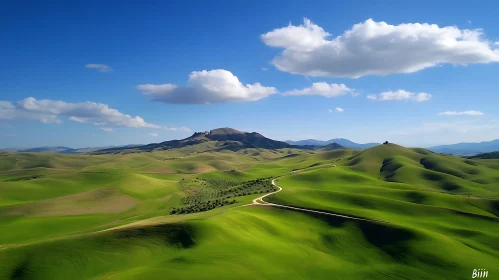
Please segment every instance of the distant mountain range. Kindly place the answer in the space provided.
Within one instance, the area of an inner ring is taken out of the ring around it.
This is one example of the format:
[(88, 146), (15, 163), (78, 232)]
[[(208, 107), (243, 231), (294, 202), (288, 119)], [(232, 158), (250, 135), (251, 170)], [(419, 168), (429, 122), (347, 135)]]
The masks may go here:
[(484, 153), (488, 153), (492, 152), (499, 151), (499, 139), (495, 140), (476, 143), (459, 143), (455, 144), (447, 145), (436, 146), (428, 148), (430, 150), (434, 152), (441, 153), (458, 155), (465, 156), (470, 156), (479, 154)]
[(222, 150), (231, 150), (235, 151), (250, 148), (275, 149), (294, 147), (287, 143), (270, 139), (256, 132), (244, 132), (230, 128), (220, 128), (204, 132), (197, 132), (187, 138), (180, 140), (174, 140), (140, 146), (115, 148), (105, 149), (97, 151), (96, 153), (106, 153), (125, 152), (142, 151), (165, 150), (190, 147), (195, 151)]
[[(296, 141), (286, 141), (284, 142), (270, 139), (256, 132), (245, 132), (230, 128), (219, 128), (204, 132), (197, 132), (188, 138), (144, 145), (136, 145), (76, 148), (72, 148), (61, 146), (50, 147), (20, 148), (0, 149), (3, 152), (28, 152), (51, 153), (77, 154), (84, 153), (110, 153), (164, 150), (179, 148), (188, 148), (192, 152), (197, 152), (217, 150), (231, 150), (235, 151), (243, 149), (252, 148), (270, 149), (291, 148), (323, 150), (330, 150), (350, 148), (357, 149), (367, 149), (380, 144), (376, 143), (369, 143), (361, 144), (342, 138), (336, 138), (325, 141), (321, 140), (311, 139)], [(464, 156), (471, 156), (499, 151), (499, 139), (495, 140), (477, 143), (460, 143), (448, 145), (435, 146), (428, 149), (434, 152)], [(495, 155), (483, 155), (483, 157), (497, 156)]]
[[(153, 143), (145, 145), (134, 145), (86, 148), (76, 149), (62, 146), (50, 147), (42, 147), (26, 149), (5, 149), (0, 151), (11, 152), (29, 152), (52, 153), (79, 154), (77, 153), (113, 153), (149, 151), (179, 149), (185, 148), (190, 152), (198, 152), (222, 150), (229, 150), (236, 151), (249, 148), (268, 149), (295, 148), (302, 149), (333, 150), (349, 148), (356, 148), (361, 149), (377, 145), (375, 144), (358, 144), (345, 139), (336, 139), (329, 141), (323, 141), (320, 145), (315, 142), (299, 141), (294, 144), (273, 140), (262, 135), (256, 132), (245, 132), (230, 128), (219, 128), (204, 132), (197, 132), (185, 139), (167, 141), (159, 143)], [(336, 143), (334, 140), (345, 144)]]
[(292, 145), (305, 146), (325, 146), (329, 144), (335, 143), (342, 146), (347, 148), (362, 149), (366, 149), (380, 144), (378, 143), (370, 143), (362, 144), (356, 143), (347, 139), (341, 138), (337, 138), (328, 140), (325, 141), (321, 140), (309, 139), (305, 140), (293, 141), (289, 140), (284, 142)]
[(128, 145), (126, 146), (113, 146), (97, 147), (75, 148), (71, 148), (63, 146), (46, 147), (24, 148), (16, 148), (0, 149), (1, 152), (18, 152), (41, 153), (53, 153), (74, 154), (87, 153), (96, 151), (104, 149), (122, 147), (133, 147), (138, 145)]

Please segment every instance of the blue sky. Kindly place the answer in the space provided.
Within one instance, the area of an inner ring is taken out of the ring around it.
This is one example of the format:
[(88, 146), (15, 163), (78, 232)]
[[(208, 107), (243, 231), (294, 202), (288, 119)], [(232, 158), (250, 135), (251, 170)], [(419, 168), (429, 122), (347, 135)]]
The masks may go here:
[(496, 1), (463, 2), (447, 1), (290, 1), (216, 1), (111, 1), (3, 1), (0, 5), (1, 58), (0, 71), (0, 148), (62, 145), (77, 147), (149, 143), (187, 137), (194, 132), (226, 127), (259, 132), (268, 137), (280, 140), (347, 138), (357, 142), (380, 142), (386, 140), (408, 146), (428, 146), (448, 143), (485, 141), (499, 138), (499, 82), (499, 26), (496, 12), (499, 6)]

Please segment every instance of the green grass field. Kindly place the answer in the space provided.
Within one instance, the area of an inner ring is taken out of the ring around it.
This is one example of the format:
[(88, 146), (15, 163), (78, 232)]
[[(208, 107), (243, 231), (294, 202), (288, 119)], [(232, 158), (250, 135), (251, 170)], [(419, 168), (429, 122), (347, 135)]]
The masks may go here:
[[(490, 280), (499, 277), (499, 165), (495, 159), (468, 159), (436, 154), (423, 149), (410, 149), (390, 144), (375, 147), (364, 151), (340, 150), (314, 152), (289, 149), (273, 151), (257, 149), (200, 153), (193, 148), (160, 152), (107, 155), (1, 154), (0, 163), (0, 279), (358, 279), (470, 279), (473, 269), (488, 269)], [(275, 178), (283, 190), (264, 199), (269, 202), (374, 220), (362, 221), (267, 206), (248, 205), (253, 199), (273, 190), (266, 178)], [(172, 214), (172, 209), (197, 209), (188, 214)], [(236, 200), (229, 204), (219, 203), (221, 199)]]

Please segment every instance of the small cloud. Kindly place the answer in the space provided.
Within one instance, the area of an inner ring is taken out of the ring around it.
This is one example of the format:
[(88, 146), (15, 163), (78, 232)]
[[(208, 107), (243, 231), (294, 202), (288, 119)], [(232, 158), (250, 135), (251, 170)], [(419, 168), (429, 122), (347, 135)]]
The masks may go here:
[(426, 101), (431, 99), (432, 95), (424, 92), (418, 93), (409, 92), (404, 90), (399, 90), (395, 91), (391, 91), (383, 92), (378, 95), (371, 94), (366, 97), (371, 100), (388, 101), (392, 100), (403, 101), (410, 101), (421, 102)]
[(344, 112), (344, 109), (339, 107), (337, 107), (333, 110), (334, 109), (328, 109), (328, 113), (332, 113), (336, 111), (337, 112), (341, 113)]
[(495, 45), (499, 46), (499, 41), (498, 41), (494, 43)]
[(472, 21), (471, 20), (467, 20), (468, 25), (469, 24), (472, 24)]
[(302, 95), (317, 95), (325, 97), (335, 97), (344, 95), (350, 93), (354, 93), (353, 89), (348, 88), (345, 84), (329, 84), (325, 82), (317, 82), (319, 83), (314, 83), (309, 87), (301, 89), (296, 89), (289, 91), (283, 93), (283, 95), (291, 95), (295, 96)]
[(460, 115), (473, 116), (480, 116), (484, 115), (484, 113), (480, 111), (468, 110), (467, 111), (463, 111), (459, 112), (455, 111), (447, 111), (439, 113), (438, 115), (443, 116), (456, 116)]
[(160, 136), (156, 133), (150, 133), (149, 136), (156, 137)]
[(114, 70), (109, 66), (104, 64), (86, 64), (85, 67), (89, 69), (94, 69), (100, 72), (110, 72)]
[(265, 67), (262, 67), (261, 70), (263, 71), (267, 71), (269, 69)]
[(106, 132), (111, 132), (114, 130), (112, 128), (106, 127), (103, 127), (99, 128), (101, 131)]

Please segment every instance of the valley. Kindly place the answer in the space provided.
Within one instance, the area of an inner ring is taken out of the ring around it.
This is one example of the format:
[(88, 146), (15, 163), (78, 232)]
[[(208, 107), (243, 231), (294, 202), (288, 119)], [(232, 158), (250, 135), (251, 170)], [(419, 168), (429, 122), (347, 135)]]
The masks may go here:
[[(379, 145), (363, 150), (346, 149), (319, 150), (301, 149), (291, 146), (275, 149), (261, 148), (254, 144), (251, 148), (211, 150), (232, 138), (230, 130), (222, 139), (173, 149), (144, 152), (97, 153), (80, 155), (17, 153), (3, 153), (0, 162), (0, 279), (162, 279), (166, 277), (188, 279), (253, 279), (256, 273), (262, 279), (323, 279), (332, 275), (345, 279), (443, 279), (466, 279), (475, 267), (487, 267), (491, 276), (499, 273), (495, 265), (499, 259), (499, 162), (494, 159), (470, 159), (437, 154), (424, 149), (410, 149), (394, 144)], [(231, 147), (249, 145), (234, 143)]]

